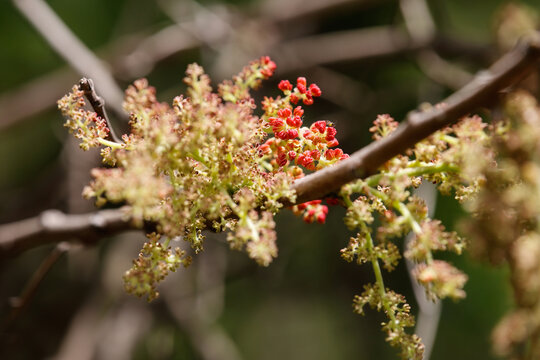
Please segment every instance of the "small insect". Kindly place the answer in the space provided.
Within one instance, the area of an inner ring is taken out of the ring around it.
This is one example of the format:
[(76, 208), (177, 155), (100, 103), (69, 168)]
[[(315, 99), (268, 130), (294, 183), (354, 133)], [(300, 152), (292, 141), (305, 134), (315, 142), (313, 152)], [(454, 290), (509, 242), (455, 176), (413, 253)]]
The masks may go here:
[(325, 120), (327, 126), (330, 127), (335, 127), (335, 123), (329, 120)]

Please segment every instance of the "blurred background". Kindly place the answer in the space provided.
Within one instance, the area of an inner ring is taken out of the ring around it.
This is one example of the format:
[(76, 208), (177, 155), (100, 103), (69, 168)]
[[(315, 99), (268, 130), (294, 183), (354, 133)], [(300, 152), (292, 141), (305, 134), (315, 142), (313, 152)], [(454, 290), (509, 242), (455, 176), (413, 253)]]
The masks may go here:
[[(215, 84), (236, 73), (251, 60), (267, 54), (278, 64), (276, 75), (254, 94), (257, 99), (278, 94), (277, 81), (304, 76), (321, 87), (324, 96), (306, 110), (305, 123), (325, 118), (335, 123), (342, 148), (349, 154), (370, 142), (368, 130), (377, 114), (388, 113), (399, 120), (422, 103), (437, 103), (469, 81), (476, 72), (490, 65), (527, 28), (538, 26), (538, 0), (509, 4), (501, 0), (228, 0), (116, 0), (13, 0), (0, 3), (0, 225), (35, 216), (50, 208), (70, 213), (84, 213), (94, 210), (92, 202), (81, 199), (82, 188), (89, 180), (89, 169), (100, 164), (97, 152), (83, 152), (62, 126), (63, 120), (54, 103), (85, 75), (93, 79), (117, 129), (127, 128), (121, 108), (122, 90), (135, 79), (146, 76), (157, 89), (159, 100), (169, 102), (186, 88), (181, 82), (186, 65), (195, 61), (205, 68)], [(277, 216), (279, 256), (269, 268), (259, 268), (242, 253), (230, 251), (222, 236), (209, 233), (204, 252), (195, 258), (194, 265), (168, 277), (159, 289), (162, 296), (150, 304), (123, 293), (122, 278), (145, 239), (140, 231), (103, 239), (93, 246), (39, 247), (14, 258), (0, 260), (0, 312), (1, 330), (0, 359), (199, 359), (203, 360), (276, 359), (395, 359), (395, 351), (386, 344), (379, 325), (384, 317), (372, 310), (362, 317), (352, 313), (352, 300), (373, 277), (370, 267), (345, 263), (338, 254), (350, 237), (342, 222), (344, 210), (332, 207), (326, 225), (307, 225), (286, 210)], [(489, 332), (512, 303), (506, 269), (487, 266), (466, 256), (448, 258), (469, 275), (467, 298), (458, 303), (444, 302), (431, 359), (495, 359), (490, 353)], [(393, 273), (384, 275), (387, 286), (405, 295), (416, 313), (417, 307), (404, 264)], [(439, 197), (435, 214), (448, 227), (454, 229), (462, 212), (453, 199)], [(29, 288), (39, 269), (48, 269), (37, 286)], [(23, 308), (16, 305), (23, 298), (26, 302)]]

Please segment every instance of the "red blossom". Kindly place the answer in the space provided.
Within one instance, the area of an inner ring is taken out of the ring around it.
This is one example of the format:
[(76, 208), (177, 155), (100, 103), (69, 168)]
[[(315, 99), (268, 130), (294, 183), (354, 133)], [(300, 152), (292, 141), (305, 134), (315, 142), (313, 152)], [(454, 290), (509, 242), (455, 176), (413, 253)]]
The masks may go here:
[(331, 147), (335, 147), (339, 145), (339, 143), (337, 139), (333, 139), (333, 140), (327, 142), (327, 146), (330, 148)]
[(303, 98), (303, 103), (306, 105), (312, 105), (314, 102), (313, 97), (308, 93), (307, 95), (306, 93), (304, 100)]
[(287, 138), (291, 140), (296, 138), (298, 135), (298, 130), (294, 129), (290, 129), (288, 130), (287, 131), (288, 135)]
[(299, 215), (303, 213), (303, 218), (305, 222), (310, 223), (317, 222), (321, 224), (325, 222), (328, 211), (328, 207), (321, 204), (321, 200), (315, 200), (297, 205), (292, 208), (294, 212)]
[(322, 93), (319, 87), (315, 84), (311, 84), (309, 87), (310, 92), (312, 96), (317, 97), (321, 96)]
[(287, 124), (292, 127), (297, 128), (298, 128), (302, 125), (302, 121), (300, 117), (299, 116), (295, 116), (293, 117), (288, 117), (287, 120)]
[(289, 150), (288, 155), (289, 160), (293, 160), (295, 159), (297, 154), (296, 153), (295, 151), (290, 151)]
[(268, 78), (272, 76), (277, 66), (276, 65), (268, 56), (264, 56), (260, 58), (260, 62), (262, 66), (261, 73), (265, 78)]
[(279, 89), (285, 92), (286, 91), (291, 91), (293, 88), (292, 84), (287, 80), (281, 80), (278, 86)]
[(324, 133), (326, 128), (326, 121), (322, 120), (321, 120), (312, 124), (310, 128), (313, 131), (317, 130), (320, 133)]
[(320, 159), (321, 153), (317, 150), (312, 150), (311, 152), (310, 150), (310, 155), (313, 159), (318, 160)]
[(279, 153), (277, 158), (277, 162), (280, 167), (282, 167), (286, 165), (288, 161), (287, 160), (287, 154), (285, 153)]
[(267, 155), (271, 153), (272, 151), (269, 145), (265, 143), (265, 144), (260, 145), (258, 150), (260, 155)]
[(337, 130), (335, 128), (331, 127), (327, 127), (326, 130), (326, 139), (327, 141), (331, 141), (335, 139), (335, 134), (336, 136)]
[(289, 108), (285, 108), (283, 109), (279, 109), (277, 113), (280, 118), (285, 118), (291, 116), (292, 113), (290, 109)]

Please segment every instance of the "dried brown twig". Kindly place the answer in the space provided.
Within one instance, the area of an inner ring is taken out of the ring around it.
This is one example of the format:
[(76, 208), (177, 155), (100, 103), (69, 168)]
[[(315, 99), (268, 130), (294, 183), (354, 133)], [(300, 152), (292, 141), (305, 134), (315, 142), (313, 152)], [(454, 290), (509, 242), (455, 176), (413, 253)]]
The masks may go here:
[(120, 140), (115, 134), (114, 130), (106, 112), (104, 99), (97, 94), (92, 79), (82, 78), (79, 82), (79, 89), (83, 91), (85, 96), (89, 102), (96, 114), (107, 122), (108, 127), (110, 131), (109, 136), (112, 140), (116, 142), (120, 142)]
[(33, 298), (37, 289), (47, 274), (54, 265), (69, 248), (69, 243), (59, 243), (41, 263), (25, 286), (23, 292), (18, 296), (10, 299), (11, 311), (5, 319), (0, 328), (1, 332), (5, 332), (21, 314)]
[[(413, 111), (392, 135), (369, 145), (352, 154), (350, 158), (296, 181), (292, 188), (297, 192), (297, 203), (317, 199), (336, 191), (343, 185), (355, 179), (369, 176), (388, 160), (404, 151), (436, 131), (457, 121), (463, 116), (473, 111), (480, 106), (486, 106), (497, 100), (498, 93), (521, 79), (540, 62), (540, 33), (535, 39), (518, 45), (515, 49), (508, 53), (487, 70), (480, 73), (467, 85), (444, 100), (445, 106), (425, 112)], [(130, 222), (124, 218), (121, 210), (104, 210), (92, 213), (79, 215), (69, 215), (53, 210), (49, 210), (37, 217), (0, 226), (0, 254), (7, 256), (14, 256), (26, 250), (40, 245), (74, 239), (94, 239), (133, 228)], [(289, 202), (282, 201), (286, 206), (293, 205)], [(49, 216), (53, 216), (55, 221), (49, 222)]]

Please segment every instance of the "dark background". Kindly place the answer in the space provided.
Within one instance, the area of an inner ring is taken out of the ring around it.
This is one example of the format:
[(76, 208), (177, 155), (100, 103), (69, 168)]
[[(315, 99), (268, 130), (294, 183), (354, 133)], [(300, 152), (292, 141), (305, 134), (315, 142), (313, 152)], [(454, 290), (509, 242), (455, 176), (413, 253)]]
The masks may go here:
[[(396, 352), (385, 343), (379, 324), (384, 318), (373, 310), (361, 317), (352, 313), (352, 300), (373, 277), (370, 267), (345, 263), (338, 254), (351, 235), (342, 224), (344, 209), (332, 208), (326, 225), (307, 225), (286, 210), (276, 217), (280, 255), (269, 268), (258, 268), (245, 254), (229, 251), (223, 238), (210, 233), (204, 251), (191, 267), (169, 277), (161, 287), (162, 297), (150, 304), (122, 293), (122, 277), (145, 239), (135, 231), (113, 238), (104, 238), (96, 247), (72, 247), (50, 270), (26, 307), (4, 332), (0, 355), (4, 359), (313, 359), (394, 359)], [(380, 42), (344, 41), (342, 36), (328, 49), (318, 35), (390, 26), (407, 35), (398, 1), (273, 1), (241, 0), (224, 2), (152, 1), (143, 0), (93, 1), (54, 0), (46, 2), (89, 49), (99, 56), (121, 88), (143, 75), (158, 89), (159, 99), (168, 102), (185, 89), (181, 81), (186, 64), (196, 61), (208, 71), (215, 84), (239, 71), (249, 60), (268, 54), (277, 61), (278, 74), (254, 95), (278, 95), (277, 81), (304, 76), (320, 85), (324, 96), (306, 111), (306, 123), (325, 118), (335, 122), (343, 149), (350, 154), (371, 141), (367, 130), (377, 114), (388, 113), (399, 120), (423, 102), (437, 103), (461, 84), (429, 73), (432, 62), (421, 59), (426, 50), (436, 53), (449, 64), (472, 74), (488, 66), (502, 51), (495, 41), (494, 20), (504, 1), (484, 0), (440, 0), (428, 2), (436, 27), (436, 36), (424, 45), (410, 42), (383, 55), (363, 56), (362, 51), (346, 56), (353, 49), (376, 50)], [(19, 1), (1, 1), (0, 12), (0, 224), (36, 215), (51, 207), (72, 213), (92, 211), (94, 205), (78, 196), (88, 180), (88, 170), (97, 164), (95, 153), (83, 153), (62, 127), (63, 120), (54, 103), (83, 75), (56, 53), (13, 4)], [(512, 303), (506, 269), (490, 267), (465, 255), (459, 258), (442, 255), (468, 274), (467, 298), (456, 304), (445, 300), (432, 359), (490, 359), (490, 331)], [(0, 320), (6, 320), (12, 311), (9, 300), (18, 295), (53, 247), (37, 248), (0, 264)], [(182, 30), (195, 45), (182, 48), (178, 36), (166, 37), (159, 50), (178, 43), (177, 50), (163, 56), (147, 40), (164, 29)], [(453, 199), (439, 197), (436, 214), (449, 228), (454, 228), (463, 212)], [(416, 310), (405, 266), (401, 265), (394, 273), (384, 275), (387, 286), (404, 294)], [(537, 0), (529, 0), (530, 9), (540, 10)], [(78, 61), (78, 52), (69, 50), (72, 61)], [(312, 4), (322, 6), (310, 12)]]

